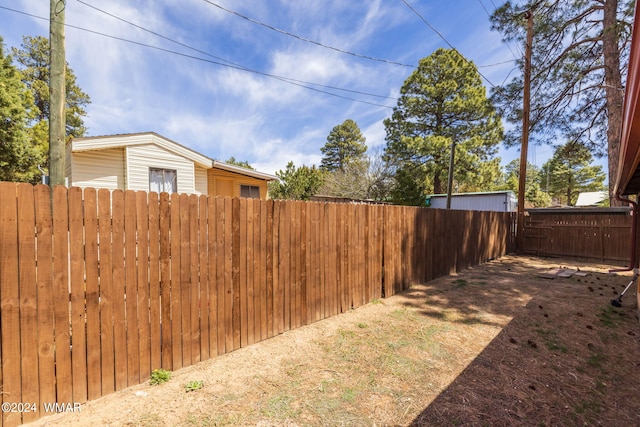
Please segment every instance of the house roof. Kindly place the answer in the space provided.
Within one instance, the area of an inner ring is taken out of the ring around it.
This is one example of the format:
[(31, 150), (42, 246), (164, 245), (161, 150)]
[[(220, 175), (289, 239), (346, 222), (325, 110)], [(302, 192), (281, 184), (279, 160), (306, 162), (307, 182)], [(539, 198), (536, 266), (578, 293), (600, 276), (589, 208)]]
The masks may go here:
[(607, 199), (608, 195), (605, 191), (597, 191), (595, 192), (587, 192), (579, 193), (578, 198), (575, 204), (576, 207), (585, 206), (595, 206)]
[(278, 179), (277, 176), (253, 170), (212, 159), (191, 149), (154, 132), (144, 132), (140, 133), (120, 134), (77, 138), (73, 138), (70, 143), (72, 152), (78, 152), (108, 149), (146, 144), (154, 144), (188, 159), (202, 167), (209, 169), (214, 168), (236, 173), (255, 178), (270, 181)]
[(638, 7), (636, 7), (633, 28), (627, 80), (623, 108), (623, 123), (620, 144), (620, 155), (618, 176), (616, 180), (616, 192), (624, 195), (640, 193), (640, 19)]

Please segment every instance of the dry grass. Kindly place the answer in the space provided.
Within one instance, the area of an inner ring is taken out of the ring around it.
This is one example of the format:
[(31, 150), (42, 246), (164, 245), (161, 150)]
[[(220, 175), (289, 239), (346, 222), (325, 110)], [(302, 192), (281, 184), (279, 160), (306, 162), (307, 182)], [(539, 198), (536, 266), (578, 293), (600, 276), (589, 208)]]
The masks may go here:
[[(635, 315), (635, 291), (626, 294), (622, 308), (614, 309), (608, 302), (628, 283), (630, 275), (612, 276), (597, 268), (581, 265), (592, 270), (588, 277), (546, 280), (537, 276), (559, 262), (517, 257), (507, 257), (461, 273), (416, 286), (401, 295), (370, 304), (348, 313), (292, 331), (267, 341), (174, 373), (170, 381), (160, 386), (140, 385), (85, 404), (82, 413), (56, 415), (37, 422), (41, 425), (218, 426), (232, 425), (289, 426), (473, 425), (477, 426), (640, 425), (640, 399), (635, 398), (636, 386), (640, 383), (638, 325)], [(184, 383), (204, 381), (204, 388), (185, 394)]]

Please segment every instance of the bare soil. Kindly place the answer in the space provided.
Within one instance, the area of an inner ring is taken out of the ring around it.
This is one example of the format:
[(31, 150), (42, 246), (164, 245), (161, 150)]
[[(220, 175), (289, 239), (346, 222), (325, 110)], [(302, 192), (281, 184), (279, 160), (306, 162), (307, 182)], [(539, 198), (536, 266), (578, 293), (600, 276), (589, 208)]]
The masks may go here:
[[(151, 386), (148, 382), (84, 404), (80, 413), (61, 413), (44, 418), (31, 425), (74, 426), (396, 426), (640, 426), (640, 400), (636, 395), (640, 380), (640, 331), (636, 313), (636, 286), (632, 286), (622, 299), (623, 307), (614, 309), (610, 304), (631, 280), (631, 273), (607, 274), (608, 267), (576, 262), (509, 256), (459, 273), (415, 286), (402, 294), (370, 304), (347, 313), (288, 332), (274, 338), (176, 372), (167, 383)], [(559, 266), (578, 268), (589, 273), (586, 277), (543, 279), (540, 274)], [(203, 388), (187, 392), (185, 384), (202, 380)]]

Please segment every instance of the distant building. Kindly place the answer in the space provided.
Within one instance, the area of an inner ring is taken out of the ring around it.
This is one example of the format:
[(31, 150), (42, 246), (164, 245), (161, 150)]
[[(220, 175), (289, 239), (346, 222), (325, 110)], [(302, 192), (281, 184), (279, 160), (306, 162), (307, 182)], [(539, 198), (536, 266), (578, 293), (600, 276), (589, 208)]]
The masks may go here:
[(587, 192), (579, 193), (578, 198), (575, 204), (576, 207), (595, 206), (600, 206), (608, 197), (608, 193), (604, 191), (597, 191), (595, 192)]
[[(515, 212), (517, 209), (517, 199), (515, 195), (512, 191), (495, 191), (493, 192), (480, 192), (452, 194), (451, 201), (451, 209), (458, 210), (492, 211), (505, 212)], [(426, 199), (426, 206), (439, 209), (446, 209), (447, 194), (430, 195)]]
[(111, 189), (179, 193), (216, 196), (245, 197), (268, 199), (268, 182), (278, 179), (276, 176), (215, 160), (177, 143), (153, 132), (113, 135), (79, 138), (74, 138), (66, 145), (66, 177), (69, 186), (102, 188)]

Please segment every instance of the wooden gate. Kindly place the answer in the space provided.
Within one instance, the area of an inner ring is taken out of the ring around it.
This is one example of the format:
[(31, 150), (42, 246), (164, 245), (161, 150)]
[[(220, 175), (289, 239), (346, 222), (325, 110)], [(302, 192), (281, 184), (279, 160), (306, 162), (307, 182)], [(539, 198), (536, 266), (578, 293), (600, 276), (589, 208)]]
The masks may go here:
[(581, 258), (620, 265), (626, 265), (629, 261), (632, 218), (630, 208), (553, 208), (549, 209), (527, 209), (525, 217), (522, 253), (540, 256), (549, 256)]

